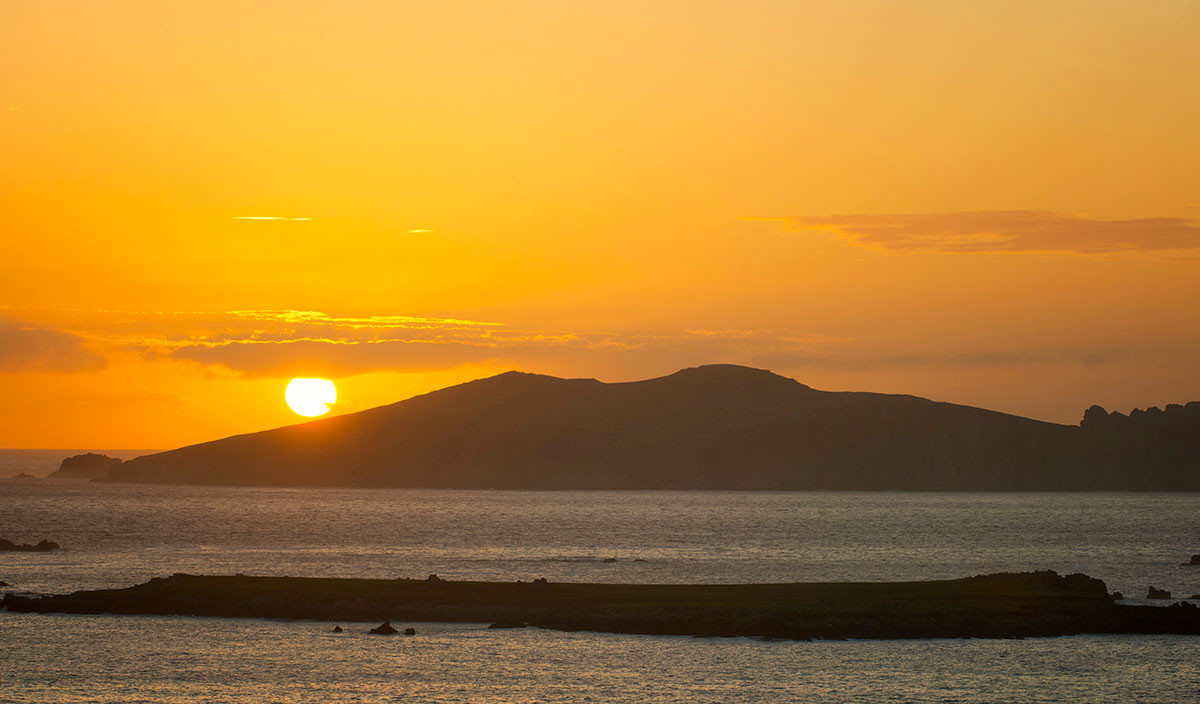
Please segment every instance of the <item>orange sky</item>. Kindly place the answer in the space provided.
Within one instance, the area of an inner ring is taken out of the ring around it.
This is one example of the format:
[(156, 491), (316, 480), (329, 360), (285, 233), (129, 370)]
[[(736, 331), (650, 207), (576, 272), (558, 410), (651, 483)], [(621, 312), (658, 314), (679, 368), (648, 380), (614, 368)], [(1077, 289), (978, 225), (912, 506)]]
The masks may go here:
[(338, 413), (358, 410), (509, 368), (614, 381), (645, 378), (703, 362), (731, 362), (769, 368), (819, 388), (909, 393), (1071, 423), (1093, 402), (1118, 410), (1200, 399), (1200, 112), (1200, 6), (1193, 2), (814, 2), (771, 0), (714, 2), (196, 1), (151, 2), (14, 0), (0, 4), (0, 346), (0, 447), (167, 447), (299, 421), (282, 402), (291, 376), (327, 376), (339, 385)]

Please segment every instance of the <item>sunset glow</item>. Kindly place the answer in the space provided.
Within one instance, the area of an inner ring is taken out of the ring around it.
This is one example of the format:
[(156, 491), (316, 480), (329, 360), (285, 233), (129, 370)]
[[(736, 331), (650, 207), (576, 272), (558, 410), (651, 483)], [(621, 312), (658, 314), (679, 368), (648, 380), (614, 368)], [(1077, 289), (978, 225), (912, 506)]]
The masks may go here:
[(3, 701), (440, 702), (854, 702), (1195, 701), (1200, 588), (1200, 0), (0, 0), (0, 633), (4, 633)]
[(1196, 4), (1179, 0), (1144, 3), (887, 2), (615, 3), (608, 2), (416, 3), (401, 2), (161, 3), (85, 0), (71, 3), (8, 2), (0, 10), (0, 155), (4, 253), (0, 260), (0, 389), (22, 402), (0, 408), (0, 446), (170, 447), (294, 422), (276, 390), (294, 376), (337, 377), (343, 398), (334, 413), (360, 410), (509, 369), (614, 381), (644, 379), (702, 363), (725, 362), (768, 368), (817, 388), (907, 393), (1071, 424), (1094, 402), (1120, 411), (1200, 398), (1200, 240), (1200, 58)]

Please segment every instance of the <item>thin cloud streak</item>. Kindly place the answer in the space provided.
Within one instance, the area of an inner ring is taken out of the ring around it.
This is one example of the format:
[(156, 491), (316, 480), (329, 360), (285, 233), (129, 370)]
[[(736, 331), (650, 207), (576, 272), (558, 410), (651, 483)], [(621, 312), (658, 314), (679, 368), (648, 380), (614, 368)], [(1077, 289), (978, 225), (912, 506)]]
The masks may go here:
[(230, 218), (236, 220), (269, 221), (309, 221), (312, 219), (308, 217), (294, 217), (272, 216), (237, 216)]
[(893, 251), (930, 251), (960, 253), (1025, 252), (1096, 254), (1200, 249), (1200, 220), (1180, 217), (1161, 217), (1130, 219), (1102, 219), (1035, 211), (969, 211), (957, 212), (902, 214), (803, 216), (784, 219), (791, 229), (798, 231), (822, 230), (831, 231), (858, 245)]

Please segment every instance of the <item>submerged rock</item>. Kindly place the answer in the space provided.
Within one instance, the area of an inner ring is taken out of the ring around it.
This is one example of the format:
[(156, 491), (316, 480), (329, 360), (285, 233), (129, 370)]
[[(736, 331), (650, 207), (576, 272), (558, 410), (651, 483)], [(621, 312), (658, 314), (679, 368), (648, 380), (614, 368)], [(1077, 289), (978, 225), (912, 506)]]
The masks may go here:
[(1200, 554), (1193, 554), (1191, 557), (1189, 562), (1181, 563), (1182, 566), (1200, 566)]
[(618, 559), (614, 557), (608, 557), (610, 558), (605, 558), (601, 561), (604, 563), (614, 563), (618, 562)]
[(1147, 595), (1146, 599), (1171, 599), (1171, 594), (1169, 591), (1150, 586)]
[(416, 631), (413, 627), (409, 627), (405, 629), (403, 633), (407, 636), (411, 636), (416, 635)]
[(389, 620), (377, 627), (369, 630), (369, 634), (388, 635), (393, 635), (399, 632), (393, 627), (392, 627)]

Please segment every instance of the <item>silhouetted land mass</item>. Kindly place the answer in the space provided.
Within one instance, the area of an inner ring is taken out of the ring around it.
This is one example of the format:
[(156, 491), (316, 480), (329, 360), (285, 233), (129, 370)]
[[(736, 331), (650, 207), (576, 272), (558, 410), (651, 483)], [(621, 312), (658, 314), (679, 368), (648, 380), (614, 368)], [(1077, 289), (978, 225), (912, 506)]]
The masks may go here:
[[(1192, 490), (1200, 489), (1200, 402), (1192, 402), (1185, 405), (1170, 404), (1163, 410), (1153, 406), (1145, 410), (1135, 409), (1127, 416), (1118, 412), (1109, 413), (1102, 407), (1094, 405), (1086, 411), (1080, 426), (1090, 470), (1100, 477), (1120, 477), (1132, 472), (1145, 471), (1149, 476), (1147, 481), (1168, 488), (1182, 484)], [(1190, 475), (1192, 482), (1185, 481)]]
[(69, 478), (73, 479), (80, 478), (92, 479), (106, 476), (114, 468), (122, 463), (121, 459), (111, 457), (101, 454), (90, 452), (66, 458), (62, 461), (59, 468), (47, 477), (52, 478)]
[(36, 544), (18, 544), (6, 539), (0, 539), (0, 552), (49, 552), (62, 548), (59, 544), (55, 542), (47, 540), (42, 540)]
[(840, 583), (732, 585), (662, 585), (466, 582), (439, 580), (391, 580), (177, 575), (124, 589), (93, 591), (39, 598), (8, 594), (0, 604), (12, 611), (48, 613), (182, 615), (354, 621), (422, 621), (491, 623), (499, 627), (528, 625), (557, 630), (709, 636), (753, 636), (794, 639), (1012, 637), (1053, 636), (1087, 633), (1155, 633), (1200, 634), (1200, 609), (1187, 603), (1161, 607), (1118, 605), (1110, 598), (1102, 581), (1078, 574), (1065, 577), (1046, 571), (1017, 574), (997, 574), (956, 580), (896, 583)]
[(113, 467), (107, 481), (244, 485), (369, 486), (451, 488), (558, 489), (915, 490), (1200, 490), (1200, 403), (1125, 416), (1089, 410), (1082, 427), (1048, 423), (986, 410), (902, 395), (820, 391), (767, 371), (715, 364), (640, 382), (606, 384), (592, 379), (566, 379), (514, 372), (451, 387), (379, 408), (136, 458)]

